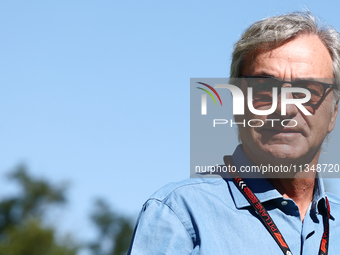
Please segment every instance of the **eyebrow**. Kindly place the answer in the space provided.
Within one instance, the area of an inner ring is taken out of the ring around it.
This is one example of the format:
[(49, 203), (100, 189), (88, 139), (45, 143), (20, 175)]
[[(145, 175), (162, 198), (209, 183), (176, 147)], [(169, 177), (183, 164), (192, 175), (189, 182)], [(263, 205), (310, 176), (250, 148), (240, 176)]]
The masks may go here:
[[(322, 79), (330, 79), (328, 78), (320, 78), (306, 77), (302, 77), (304, 78), (300, 78), (288, 79), (291, 81), (310, 81), (323, 82), (319, 80)], [(280, 80), (283, 81), (288, 80), (286, 79), (282, 79), (277, 77), (272, 74), (268, 73), (264, 71), (260, 71), (262, 72), (256, 73), (255, 72), (254, 76), (265, 76), (275, 78)]]
[(294, 81), (304, 80), (313, 81), (318, 81), (322, 78), (316, 79), (318, 78), (309, 77), (306, 77), (302, 78), (295, 78)]
[(272, 74), (262, 71), (261, 72), (253, 74), (255, 76), (266, 76), (276, 78), (278, 77), (276, 77)]

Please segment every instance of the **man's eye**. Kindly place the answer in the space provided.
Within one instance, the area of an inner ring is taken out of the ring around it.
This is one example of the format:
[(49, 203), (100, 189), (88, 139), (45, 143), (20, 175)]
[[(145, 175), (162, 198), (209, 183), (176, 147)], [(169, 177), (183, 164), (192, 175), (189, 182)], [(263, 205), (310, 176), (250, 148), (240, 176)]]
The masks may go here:
[(294, 86), (304, 88), (308, 90), (311, 94), (312, 96), (314, 95), (320, 97), (323, 95), (323, 91), (324, 89), (322, 85), (320, 83), (311, 81), (300, 81)]
[(253, 98), (258, 101), (260, 101), (267, 102), (272, 100), (272, 87), (270, 84), (264, 83), (262, 84), (256, 84), (258, 85), (253, 88)]
[(319, 91), (315, 90), (311, 88), (305, 88), (308, 89), (310, 91), (311, 95), (320, 96), (321, 96)]
[(267, 92), (265, 91), (271, 92), (272, 90), (273, 84), (271, 83), (266, 82), (262, 83), (258, 83), (254, 88), (255, 91), (262, 92), (260, 91)]

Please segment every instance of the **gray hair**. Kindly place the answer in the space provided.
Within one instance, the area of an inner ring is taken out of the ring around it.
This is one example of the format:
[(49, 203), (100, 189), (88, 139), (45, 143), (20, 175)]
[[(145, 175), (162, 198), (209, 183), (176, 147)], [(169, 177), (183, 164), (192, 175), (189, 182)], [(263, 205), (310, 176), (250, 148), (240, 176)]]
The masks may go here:
[(303, 34), (313, 34), (318, 36), (330, 53), (333, 63), (333, 75), (335, 86), (333, 89), (334, 94), (333, 101), (333, 110), (340, 97), (340, 34), (334, 27), (320, 25), (318, 21), (312, 13), (308, 11), (304, 12), (294, 12), (264, 19), (253, 24), (245, 31), (238, 42), (236, 42), (232, 56), (232, 60), (230, 72), (230, 78), (240, 78), (246, 57), (250, 54), (254, 53), (258, 50), (271, 50)]

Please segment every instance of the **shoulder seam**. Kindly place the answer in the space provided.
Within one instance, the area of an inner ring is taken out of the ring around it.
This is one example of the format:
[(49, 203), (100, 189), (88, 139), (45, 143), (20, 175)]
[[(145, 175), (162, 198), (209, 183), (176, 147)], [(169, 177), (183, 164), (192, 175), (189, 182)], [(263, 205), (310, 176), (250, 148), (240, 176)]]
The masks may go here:
[[(152, 199), (162, 202), (168, 199), (169, 196), (175, 191), (180, 188), (187, 186), (203, 184), (209, 183), (208, 182), (204, 182), (204, 181), (202, 182), (196, 183), (192, 183), (184, 184), (174, 188), (170, 191), (169, 191), (167, 195), (164, 196), (164, 198), (160, 199), (156, 197), (150, 197), (148, 200)], [(213, 182), (210, 182), (214, 184), (225, 179), (221, 178)]]
[(186, 231), (186, 232), (191, 240), (192, 240), (194, 246), (194, 237), (192, 236), (191, 235), (188, 230), (185, 226), (181, 219), (179, 218), (177, 214), (169, 205), (164, 202), (165, 198), (163, 201), (155, 198), (149, 198), (145, 204), (149, 201), (154, 200), (166, 206), (169, 210), (173, 212), (173, 213), (176, 217), (179, 220)]

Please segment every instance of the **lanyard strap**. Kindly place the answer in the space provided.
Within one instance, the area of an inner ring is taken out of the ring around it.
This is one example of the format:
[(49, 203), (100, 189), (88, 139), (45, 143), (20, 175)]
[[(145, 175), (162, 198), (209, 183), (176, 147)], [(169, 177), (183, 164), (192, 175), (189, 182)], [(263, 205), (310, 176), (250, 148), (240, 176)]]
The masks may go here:
[[(269, 214), (262, 204), (256, 196), (250, 189), (246, 183), (238, 176), (237, 172), (231, 172), (230, 173), (233, 177), (233, 181), (243, 195), (248, 201), (259, 215), (261, 220), (266, 228), (272, 236), (278, 245), (281, 249), (284, 255), (293, 255), (289, 248), (286, 242), (278, 228)], [(327, 196), (326, 198), (327, 210), (327, 219), (325, 223), (323, 236), (322, 237), (319, 251), (318, 255), (327, 255), (328, 251), (329, 237), (329, 230), (330, 208)], [(226, 165), (229, 166), (229, 165), (234, 166), (232, 161), (231, 156), (225, 156), (224, 159)]]

